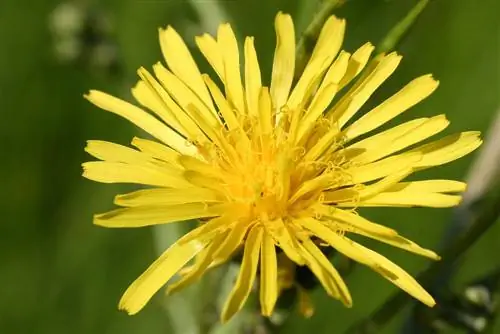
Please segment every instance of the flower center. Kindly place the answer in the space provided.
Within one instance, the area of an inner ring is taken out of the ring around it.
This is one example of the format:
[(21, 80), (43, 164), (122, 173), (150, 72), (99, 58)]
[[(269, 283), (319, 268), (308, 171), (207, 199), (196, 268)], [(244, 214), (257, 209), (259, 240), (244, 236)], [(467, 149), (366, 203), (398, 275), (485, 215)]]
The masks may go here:
[(280, 218), (285, 219), (291, 216), (297, 216), (311, 205), (321, 200), (321, 195), (325, 189), (340, 186), (345, 179), (345, 175), (339, 162), (331, 161), (305, 161), (307, 145), (300, 146), (294, 145), (285, 132), (277, 128), (272, 135), (262, 136), (255, 136), (239, 132), (224, 131), (221, 140), (222, 144), (217, 147), (213, 146), (209, 161), (217, 172), (221, 191), (229, 202), (245, 204), (249, 221), (265, 219), (271, 221)]

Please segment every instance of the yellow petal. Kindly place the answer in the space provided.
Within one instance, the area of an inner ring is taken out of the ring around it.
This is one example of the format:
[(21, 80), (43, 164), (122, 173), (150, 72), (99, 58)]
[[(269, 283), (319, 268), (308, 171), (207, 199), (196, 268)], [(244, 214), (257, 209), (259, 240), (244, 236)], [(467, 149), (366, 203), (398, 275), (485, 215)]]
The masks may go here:
[(350, 161), (355, 159), (359, 156), (374, 151), (379, 150), (382, 145), (387, 145), (403, 135), (412, 131), (428, 121), (430, 118), (419, 118), (398, 125), (387, 130), (368, 137), (360, 141), (356, 142), (341, 150), (336, 154), (343, 156)]
[(204, 248), (206, 242), (201, 242), (196, 240), (186, 244), (180, 245), (176, 243), (171, 246), (137, 279), (131, 284), (122, 297), (119, 304), (119, 308), (126, 311), (130, 314), (137, 314), (151, 298), (162, 286), (199, 252)]
[(227, 233), (223, 233), (218, 235), (217, 235), (203, 251), (199, 253), (195, 263), (191, 270), (187, 273), (181, 278), (168, 286), (166, 293), (170, 294), (174, 293), (183, 288), (197, 281), (205, 273), (209, 266), (212, 261), (212, 257), (217, 248), (220, 246), (220, 242), (227, 236)]
[(94, 140), (88, 140), (85, 149), (86, 152), (99, 159), (111, 162), (117, 162), (141, 165), (147, 165), (152, 163), (151, 155), (146, 154), (128, 147), (113, 143), (104, 141)]
[(402, 182), (388, 188), (387, 191), (403, 191), (425, 193), (435, 192), (444, 193), (457, 193), (464, 192), (467, 186), (466, 183), (458, 181), (452, 180), (425, 180), (421, 181)]
[[(335, 228), (343, 229), (350, 231), (352, 228), (361, 230), (370, 233), (391, 236), (397, 235), (396, 231), (385, 226), (374, 223), (357, 214), (334, 207), (323, 205), (316, 205), (313, 210), (319, 214), (326, 225)], [(324, 218), (331, 219), (332, 221), (325, 220)]]
[(229, 103), (224, 96), (218, 87), (209, 76), (205, 74), (203, 77), (207, 86), (209, 89), (214, 100), (225, 123), (229, 130), (239, 129), (240, 125), (239, 122), (234, 113)]
[(295, 63), (295, 34), (293, 22), (291, 16), (280, 12), (277, 15), (275, 20), (276, 40), (276, 49), (275, 49), (270, 92), (274, 109), (279, 110), (287, 101), (294, 75)]
[(147, 154), (152, 156), (156, 159), (169, 163), (177, 167), (182, 168), (178, 161), (178, 157), (180, 156), (180, 153), (163, 144), (145, 139), (134, 137), (132, 141), (132, 145), (136, 147), (141, 151)]
[(350, 258), (354, 260), (362, 263), (369, 266), (375, 266), (377, 263), (370, 258), (363, 258), (360, 261), (360, 252), (353, 248), (353, 241), (343, 236), (339, 235), (321, 222), (312, 218), (304, 218), (299, 221), (301, 226), (310, 231), (316, 236), (327, 243), (341, 253)]
[(431, 118), (420, 125), (412, 129), (398, 137), (393, 139), (391, 142), (383, 143), (381, 142), (378, 148), (364, 153), (351, 160), (354, 163), (368, 163), (382, 158), (399, 151), (424, 140), (444, 130), (449, 124), (449, 122), (444, 115), (440, 115)]
[[(325, 269), (320, 263), (313, 255), (309, 253), (304, 244), (301, 244), (300, 247), (301, 251), (301, 255), (305, 258), (307, 267), (308, 267), (321, 284), (324, 289), (331, 298), (340, 299), (340, 293), (336, 283), (334, 279)], [(333, 265), (329, 264), (330, 268)]]
[(396, 69), (402, 57), (394, 53), (392, 53), (382, 58), (374, 70), (356, 86), (351, 89), (332, 109), (330, 113), (331, 120), (338, 122), (340, 129), (354, 116), (375, 91)]
[(427, 257), (434, 260), (440, 260), (440, 257), (436, 253), (431, 250), (423, 248), (414, 242), (399, 235), (391, 236), (384, 236), (376, 234), (371, 234), (360, 231), (353, 231), (353, 232), (379, 241), (390, 245), (395, 247), (400, 248), (409, 252)]
[(156, 166), (134, 165), (125, 163), (102, 161), (94, 161), (82, 164), (83, 168), (83, 176), (94, 181), (105, 183), (128, 183), (179, 188), (193, 187), (183, 176), (181, 172), (173, 167), (163, 166)]
[(272, 130), (272, 113), (271, 98), (267, 87), (263, 87), (260, 93), (259, 104), (259, 125), (261, 134), (270, 134)]
[(155, 75), (158, 78), (162, 85), (169, 93), (175, 101), (182, 109), (186, 113), (193, 117), (192, 110), (188, 109), (190, 105), (193, 105), (199, 113), (197, 115), (212, 127), (218, 127), (221, 123), (213, 106), (205, 104), (199, 97), (176, 76), (168, 70), (160, 63), (156, 63), (153, 67)]
[[(334, 284), (336, 293), (337, 294), (336, 298), (340, 299), (345, 306), (350, 307), (352, 306), (352, 298), (348, 289), (339, 273), (317, 246), (309, 239), (304, 239), (303, 244), (304, 248), (309, 252), (312, 257), (310, 264), (317, 263), (320, 267), (312, 271), (314, 272), (316, 271), (320, 273), (323, 272), (329, 276), (329, 280)], [(321, 277), (321, 273), (319, 277), (315, 272), (315, 275), (319, 278)], [(313, 269), (313, 266), (310, 268)]]
[(181, 37), (172, 27), (169, 26), (165, 29), (159, 29), (159, 37), (161, 49), (168, 66), (175, 75), (180, 79), (202, 100), (204, 104), (208, 106), (210, 110), (214, 112), (212, 101), (205, 85), (201, 77), (201, 74), (186, 45)]
[(414, 171), (410, 168), (405, 168), (400, 171), (390, 174), (383, 179), (375, 183), (365, 186), (357, 187), (357, 189), (352, 188), (343, 188), (339, 190), (325, 192), (323, 200), (324, 203), (337, 203), (349, 201), (360, 201), (366, 198), (374, 195), (389, 189), (407, 176)]
[(245, 41), (244, 49), (245, 53), (245, 84), (246, 104), (250, 115), (254, 116), (258, 116), (259, 98), (262, 85), (261, 78), (261, 73), (254, 44), (254, 37), (247, 37)]
[(203, 34), (202, 36), (198, 36), (194, 39), (198, 47), (207, 60), (215, 71), (221, 80), (224, 82), (225, 79), (224, 74), (224, 64), (223, 59), (222, 52), (217, 42), (213, 37), (208, 34)]
[(188, 203), (184, 204), (174, 205), (169, 206), (165, 205), (161, 206), (144, 206), (116, 209), (105, 213), (94, 215), (94, 224), (101, 226), (113, 228), (127, 228), (140, 227), (177, 222), (193, 219), (218, 216), (220, 214), (212, 210), (205, 204), (201, 203)]
[(189, 155), (197, 156), (197, 150), (195, 146), (186, 146), (186, 140), (180, 135), (162, 123), (151, 115), (145, 112), (139, 108), (131, 104), (105, 93), (99, 91), (91, 90), (88, 95), (85, 96), (88, 100), (97, 106), (105, 110), (116, 114), (126, 119), (160, 140), (177, 151)]
[(222, 243), (213, 256), (214, 260), (221, 259), (225, 260), (229, 259), (242, 243), (247, 233), (251, 227), (248, 223), (244, 222), (238, 222), (232, 226), (228, 236)]
[(171, 121), (175, 129), (189, 138), (193, 141), (200, 141), (206, 138), (203, 132), (199, 129), (197, 125), (175, 101), (171, 97), (161, 84), (144, 68), (140, 68), (137, 72), (151, 93), (158, 102), (161, 103), (162, 110), (156, 113), (169, 125)]
[[(164, 100), (168, 94), (161, 86), (153, 88), (150, 83), (141, 80), (137, 82), (136, 86), (131, 89), (131, 92), (134, 97), (140, 104), (153, 112), (157, 115), (168, 125), (183, 135), (184, 137), (191, 138), (191, 135), (180, 124), (176, 118), (166, 106)], [(155, 80), (152, 81), (159, 85)]]
[(437, 87), (439, 82), (433, 79), (431, 75), (425, 75), (413, 80), (398, 92), (378, 106), (363, 116), (346, 129), (345, 134), (347, 138), (351, 139), (368, 132), (384, 124), (429, 96)]
[[(462, 197), (457, 195), (450, 195), (438, 193), (415, 192), (411, 191), (400, 191), (398, 192), (384, 192), (363, 200), (355, 204), (356, 206), (365, 207), (376, 207), (380, 206), (399, 207), (424, 207), (443, 208), (457, 206), (460, 202)], [(351, 206), (355, 203), (340, 203), (339, 206)]]
[(448, 136), (440, 140), (423, 145), (412, 150), (409, 152), (418, 152), (423, 154), (422, 159), (415, 166), (421, 169), (444, 164), (462, 157), (473, 151), (481, 145), (483, 141), (479, 138), (480, 132), (471, 131)]
[[(229, 229), (233, 229), (236, 215), (230, 210), (226, 210), (220, 217), (214, 218), (204, 223), (200, 226), (194, 230), (190, 232), (190, 236), (186, 237), (179, 241), (181, 243), (186, 243), (204, 236), (210, 236), (222, 233)], [(228, 239), (226, 237), (225, 241)]]
[(329, 66), (339, 51), (342, 45), (345, 31), (346, 27), (346, 23), (344, 19), (340, 19), (332, 15), (326, 20), (318, 37), (318, 40), (313, 51), (311, 56), (311, 60), (318, 58), (324, 58), (327, 66)]
[(340, 49), (342, 44), (345, 30), (345, 20), (336, 18), (335, 16), (330, 16), (323, 26), (312, 54), (304, 70), (297, 83), (293, 89), (287, 104), (289, 108), (298, 112), (299, 107), (309, 96), (313, 92), (312, 87), (328, 68)]
[(301, 225), (308, 229), (320, 238), (324, 240), (341, 253), (354, 260), (368, 266), (414, 297), (418, 299), (427, 305), (433, 306), (435, 303), (432, 297), (408, 274), (404, 270), (381, 255), (376, 253), (345, 237), (340, 236), (330, 230), (319, 222), (312, 219), (305, 219), (301, 221)]
[(273, 240), (267, 233), (264, 233), (262, 239), (261, 252), (260, 283), (260, 297), (261, 311), (263, 315), (268, 317), (272, 315), (278, 296), (278, 266), (275, 247)]
[(406, 292), (426, 305), (431, 307), (435, 305), (435, 302), (433, 298), (415, 279), (401, 268), (383, 256), (359, 244), (352, 242), (353, 246), (371, 258), (376, 264), (372, 268), (394, 284)]
[(347, 69), (345, 74), (339, 84), (339, 89), (341, 89), (350, 83), (365, 67), (375, 47), (369, 42), (367, 42), (353, 53), (349, 60)]
[(237, 41), (233, 31), (229, 24), (220, 24), (217, 35), (217, 41), (222, 54), (224, 69), (224, 82), (226, 90), (226, 96), (232, 104), (241, 114), (245, 114), (245, 104), (243, 86), (241, 80), (239, 53)]
[(422, 155), (417, 152), (408, 153), (410, 152), (394, 156), (391, 156), (375, 162), (360, 166), (348, 168), (344, 171), (352, 177), (349, 180), (348, 184), (357, 184), (371, 181), (382, 178), (401, 170), (401, 168), (412, 167), (417, 166), (422, 158)]
[(302, 266), (305, 263), (303, 258), (298, 251), (298, 244), (295, 239), (293, 239), (290, 232), (287, 227), (284, 223), (282, 219), (278, 219), (265, 225), (267, 231), (290, 260)]
[(119, 206), (130, 207), (145, 206), (149, 205), (154, 206), (169, 205), (173, 205), (198, 202), (203, 203), (207, 203), (220, 202), (221, 200), (217, 193), (208, 189), (198, 188), (177, 189), (169, 188), (155, 188), (153, 189), (148, 189), (140, 190), (129, 193), (116, 196), (114, 203)]
[(263, 233), (262, 227), (258, 226), (251, 230), (245, 243), (245, 247), (240, 271), (236, 282), (224, 306), (221, 316), (221, 322), (225, 323), (236, 313), (242, 308), (249, 295), (254, 282), (259, 261), (260, 246)]
[(184, 155), (180, 155), (178, 159), (180, 164), (187, 170), (197, 172), (206, 176), (214, 178), (223, 178), (225, 173), (221, 171), (216, 167), (207, 163), (203, 162), (196, 158)]
[(331, 102), (335, 96), (338, 90), (338, 86), (333, 83), (319, 91), (303, 117), (300, 121), (296, 142), (300, 142), (304, 136), (315, 126), (316, 120), (320, 117)]
[(311, 103), (313, 104), (319, 94), (329, 85), (334, 84), (339, 88), (339, 83), (346, 72), (350, 56), (349, 52), (341, 51), (339, 55), (330, 67), (326, 73)]

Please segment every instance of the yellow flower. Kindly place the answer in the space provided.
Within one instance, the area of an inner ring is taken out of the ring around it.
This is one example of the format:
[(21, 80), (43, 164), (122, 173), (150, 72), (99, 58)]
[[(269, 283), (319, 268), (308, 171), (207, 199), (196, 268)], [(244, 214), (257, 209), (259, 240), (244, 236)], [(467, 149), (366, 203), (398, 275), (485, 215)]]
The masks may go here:
[(168, 291), (172, 292), (198, 279), (207, 270), (225, 262), (239, 250), (243, 250), (240, 273), (222, 311), (222, 320), (226, 321), (243, 306), (259, 274), (261, 312), (268, 317), (272, 313), (279, 293), (277, 254), (282, 253), (298, 265), (309, 267), (329, 295), (351, 307), (351, 296), (342, 278), (319, 248), (327, 244), (346, 256), (369, 267), (420, 301), (432, 307), (434, 300), (408, 273), (383, 256), (350, 239), (349, 234), (358, 234), (433, 259), (439, 259), (436, 254), (399, 235), (395, 230), (372, 222), (356, 214), (357, 207), (450, 207), (459, 203), (466, 184), (451, 180), (402, 181), (413, 172), (449, 162), (470, 153), (481, 144), (478, 132), (464, 132), (410, 149), (406, 149), (444, 130), (449, 125), (444, 115), (412, 120), (369, 137), (365, 136), (429, 96), (439, 84), (429, 74), (412, 81), (395, 94), (357, 119), (353, 118), (378, 87), (394, 72), (402, 57), (395, 53), (380, 55), (368, 62), (374, 48), (369, 42), (351, 54), (340, 50), (346, 22), (333, 16), (325, 23), (311, 57), (299, 79), (294, 83), (295, 39), (293, 22), (289, 15), (279, 13), (275, 20), (277, 43), (269, 88), (263, 84), (252, 36), (246, 38), (243, 52), (244, 64), (240, 73), (240, 54), (234, 33), (228, 24), (220, 24), (216, 39), (207, 34), (196, 38), (197, 45), (223, 84), (224, 92), (207, 74), (201, 74), (183, 40), (170, 26), (159, 31), (160, 44), (168, 68), (159, 63), (153, 66), (154, 76), (143, 68), (138, 70), (140, 80), (131, 91), (141, 108), (100, 91), (92, 91), (85, 97), (100, 108), (124, 117), (160, 141), (135, 138), (131, 141), (135, 149), (104, 141), (89, 141), (86, 151), (102, 161), (84, 163), (84, 177), (106, 183), (131, 183), (147, 185), (153, 188), (116, 196), (115, 203), (123, 208), (94, 216), (94, 224), (107, 227), (139, 227), (199, 219), (200, 226), (185, 235), (161, 255), (126, 291), (118, 306), (131, 314), (137, 313), (163, 285), (180, 271), (182, 278), (169, 286)]

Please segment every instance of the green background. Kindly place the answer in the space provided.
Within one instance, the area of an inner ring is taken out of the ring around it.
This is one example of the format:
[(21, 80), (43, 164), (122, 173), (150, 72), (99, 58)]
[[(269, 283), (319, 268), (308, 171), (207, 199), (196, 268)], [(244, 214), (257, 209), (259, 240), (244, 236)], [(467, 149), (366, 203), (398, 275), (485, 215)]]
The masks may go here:
[[(81, 96), (89, 89), (100, 89), (129, 99), (128, 87), (135, 83), (135, 70), (140, 66), (149, 67), (161, 58), (157, 37), (157, 27), (172, 24), (187, 38), (203, 30), (195, 25), (197, 15), (186, 0), (119, 0), (87, 1), (107, 15), (114, 29), (111, 37), (117, 44), (123, 70), (120, 75), (110, 75), (87, 64), (61, 64), (54, 55), (54, 39), (49, 30), (49, 16), (59, 2), (54, 0), (26, 1), (4, 0), (0, 6), (0, 129), (2, 156), (0, 167), (3, 188), (1, 192), (0, 253), (0, 333), (146, 333), (151, 334), (172, 332), (168, 319), (157, 298), (139, 314), (131, 318), (116, 309), (122, 291), (156, 258), (151, 229), (110, 230), (92, 226), (92, 214), (111, 209), (113, 195), (130, 187), (92, 183), (82, 178), (80, 164), (90, 158), (83, 151), (86, 139), (101, 139), (127, 144), (136, 130), (128, 123), (87, 103)], [(405, 56), (399, 69), (376, 95), (374, 101), (386, 97), (417, 75), (432, 73), (442, 82), (438, 91), (426, 101), (398, 118), (398, 122), (417, 117), (446, 113), (452, 123), (446, 133), (469, 130), (486, 130), (499, 106), (499, 23), (500, 2), (496, 0), (433, 0), (397, 48)], [(282, 333), (341, 333), (354, 321), (362, 319), (396, 289), (376, 274), (364, 268), (358, 268), (347, 279), (354, 301), (353, 309), (346, 309), (319, 289), (313, 295), (317, 313), (311, 320), (293, 317), (283, 326)], [(227, 0), (220, 3), (240, 36), (253, 34), (264, 71), (269, 74), (274, 44), (273, 18), (278, 10), (292, 13), (300, 30), (310, 21), (315, 1), (295, 0)], [(417, 1), (411, 0), (352, 0), (335, 13), (349, 20), (344, 48), (350, 52), (368, 40), (377, 44)], [(430, 248), (436, 247), (451, 214), (449, 209), (365, 209), (365, 215), (376, 221), (398, 229), (403, 234)], [(497, 223), (468, 254), (463, 269), (454, 281), (457, 286), (496, 266), (500, 228)], [(454, 163), (423, 173), (418, 177), (463, 179), (476, 153)], [(417, 273), (430, 263), (426, 260), (394, 249), (369, 243), (412, 273)], [(396, 323), (386, 333), (396, 333)]]

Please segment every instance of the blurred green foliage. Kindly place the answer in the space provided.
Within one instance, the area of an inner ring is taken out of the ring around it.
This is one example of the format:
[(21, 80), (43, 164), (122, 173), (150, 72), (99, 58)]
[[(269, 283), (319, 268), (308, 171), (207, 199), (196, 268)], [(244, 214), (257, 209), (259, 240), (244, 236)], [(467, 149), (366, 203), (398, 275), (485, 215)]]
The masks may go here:
[[(0, 333), (150, 333), (170, 333), (170, 327), (164, 311), (156, 299), (139, 315), (131, 317), (117, 310), (117, 302), (128, 284), (149, 265), (156, 255), (150, 229), (109, 230), (92, 226), (92, 214), (112, 208), (113, 195), (130, 187), (95, 184), (82, 178), (80, 164), (88, 159), (83, 150), (86, 139), (101, 139), (127, 144), (136, 130), (125, 122), (88, 104), (81, 96), (89, 89), (96, 88), (130, 99), (129, 89), (135, 82), (135, 70), (140, 66), (148, 67), (161, 58), (157, 37), (157, 27), (172, 24), (187, 38), (203, 30), (196, 26), (197, 14), (186, 0), (107, 0), (88, 2), (109, 15), (123, 66), (123, 76), (108, 76), (85, 67), (60, 64), (54, 56), (53, 43), (49, 31), (49, 15), (60, 2), (51, 0), (33, 2), (6, 0), (0, 5), (0, 65), (0, 94), (2, 163), (0, 172), (4, 189), (1, 193), (0, 253), (2, 297), (0, 301)], [(451, 121), (448, 133), (465, 130), (486, 130), (499, 104), (499, 23), (500, 2), (496, 0), (433, 0), (397, 49), (405, 56), (401, 67), (376, 95), (373, 101), (379, 101), (416, 76), (432, 71), (442, 85), (430, 99), (398, 118), (398, 122), (417, 117), (446, 113)], [(396, 288), (365, 268), (358, 268), (348, 279), (355, 307), (347, 310), (319, 289), (313, 294), (317, 312), (309, 321), (294, 316), (284, 326), (282, 333), (339, 333), (353, 322), (365, 316)], [(274, 46), (273, 18), (278, 10), (291, 12), (301, 30), (311, 18), (315, 2), (307, 0), (274, 0), (270, 1), (226, 0), (220, 2), (239, 35), (256, 35), (256, 44), (265, 73), (269, 74)], [(349, 19), (345, 48), (350, 51), (367, 41), (377, 44), (417, 1), (411, 0), (350, 0), (336, 14)], [(395, 228), (425, 246), (436, 247), (451, 210), (415, 209), (364, 210), (371, 219)], [(467, 255), (465, 266), (455, 283), (459, 284), (498, 265), (497, 257), (492, 255), (498, 248), (500, 228), (497, 224)], [(474, 154), (457, 162), (419, 174), (419, 178), (463, 178)], [(412, 273), (416, 273), (426, 265), (427, 261), (394, 249), (373, 245)], [(396, 333), (396, 323), (386, 333)], [(199, 0), (198, 7), (208, 6)]]

